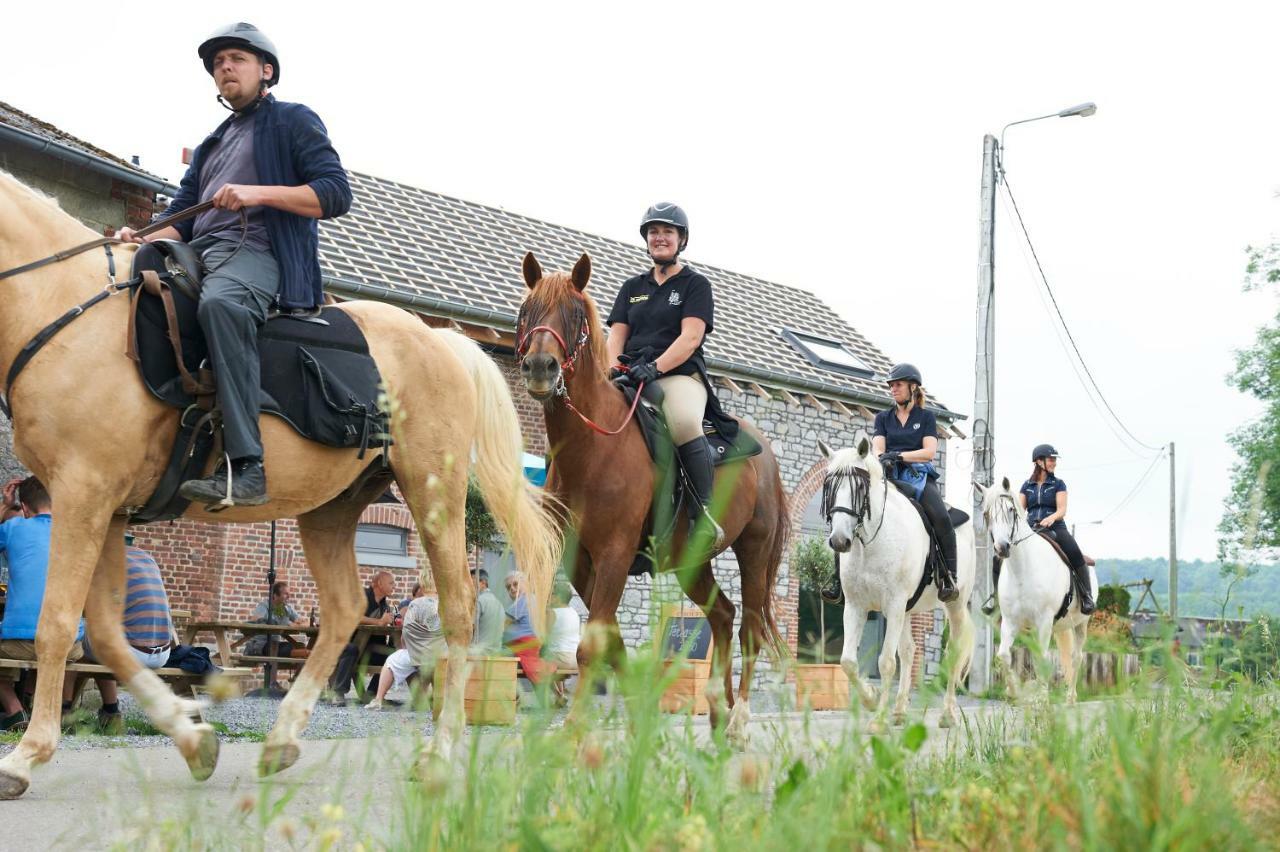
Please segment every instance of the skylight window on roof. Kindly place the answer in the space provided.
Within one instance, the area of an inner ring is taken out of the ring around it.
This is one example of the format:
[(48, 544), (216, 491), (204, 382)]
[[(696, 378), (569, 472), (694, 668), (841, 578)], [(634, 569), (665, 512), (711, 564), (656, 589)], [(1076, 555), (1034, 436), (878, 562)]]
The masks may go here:
[(874, 376), (874, 370), (841, 342), (798, 332), (783, 328), (780, 335), (797, 350), (810, 363), (821, 368), (854, 376), (870, 378)]

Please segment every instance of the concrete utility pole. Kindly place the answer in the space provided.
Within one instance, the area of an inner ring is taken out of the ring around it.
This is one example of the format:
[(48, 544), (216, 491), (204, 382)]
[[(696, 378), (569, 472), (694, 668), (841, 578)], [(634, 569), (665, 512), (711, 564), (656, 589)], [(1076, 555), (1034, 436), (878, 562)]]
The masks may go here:
[[(973, 482), (988, 487), (992, 485), (994, 472), (994, 442), (991, 427), (994, 405), (994, 238), (998, 145), (995, 136), (988, 135), (984, 137), (981, 192), (976, 327), (975, 392), (973, 430)], [(976, 631), (974, 656), (969, 681), (970, 691), (983, 692), (991, 686), (992, 636), (991, 620), (981, 613), (981, 607), (990, 595), (990, 544), (981, 510), (981, 496), (973, 489), (975, 535), (977, 546), (975, 589), (970, 601)]]
[[(1000, 160), (1003, 155), (1003, 134), (1009, 127), (1055, 117), (1090, 116), (1097, 112), (1096, 104), (1089, 102), (1046, 115), (1009, 123), (1002, 130), (1000, 141), (990, 134), (984, 136), (980, 216), (980, 236), (976, 330), (975, 386), (973, 432), (973, 483), (988, 487), (992, 486), (994, 475), (994, 285), (995, 196), (1002, 169)], [(969, 602), (976, 627), (975, 648), (969, 680), (970, 692), (983, 692), (991, 686), (992, 628), (990, 619), (981, 613), (981, 607), (992, 593), (989, 537), (981, 511), (981, 499), (974, 488), (974, 519), (977, 561), (974, 593)]]
[(1176, 501), (1175, 478), (1175, 444), (1171, 441), (1169, 445), (1169, 576), (1169, 608), (1170, 616), (1175, 622), (1178, 617), (1178, 565), (1176, 551)]

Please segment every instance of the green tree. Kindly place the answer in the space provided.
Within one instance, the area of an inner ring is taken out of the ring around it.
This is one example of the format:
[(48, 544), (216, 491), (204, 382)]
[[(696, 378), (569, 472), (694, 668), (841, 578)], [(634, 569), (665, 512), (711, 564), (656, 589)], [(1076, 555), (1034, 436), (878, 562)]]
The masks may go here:
[[(1232, 470), (1231, 487), (1219, 527), (1219, 553), (1224, 565), (1223, 574), (1242, 573), (1238, 567), (1228, 567), (1227, 563), (1247, 563), (1274, 555), (1280, 548), (1280, 317), (1280, 312), (1259, 329), (1252, 345), (1236, 352), (1236, 369), (1228, 380), (1236, 388), (1264, 402), (1265, 409), (1259, 418), (1235, 431), (1228, 439), (1239, 457)], [(1261, 249), (1249, 248), (1245, 290), (1275, 290), (1280, 281), (1280, 242)]]
[(481, 551), (492, 548), (498, 540), (499, 532), (496, 522), (487, 508), (475, 477), (471, 476), (468, 481), (465, 509), (465, 539), (468, 547), (478, 554)]
[(808, 536), (797, 542), (789, 563), (790, 569), (797, 577), (802, 588), (819, 594), (818, 607), (820, 637), (817, 646), (817, 656), (819, 664), (825, 664), (827, 633), (825, 626), (825, 604), (820, 594), (833, 575), (835, 571), (833, 553), (819, 537)]

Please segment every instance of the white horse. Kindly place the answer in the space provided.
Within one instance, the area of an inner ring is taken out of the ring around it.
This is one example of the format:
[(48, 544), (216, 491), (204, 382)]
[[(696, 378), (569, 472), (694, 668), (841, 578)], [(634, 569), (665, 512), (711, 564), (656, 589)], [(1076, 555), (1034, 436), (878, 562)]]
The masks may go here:
[[(1000, 638), (997, 660), (1004, 665), (1010, 685), (1016, 695), (1020, 683), (1012, 665), (1011, 651), (1014, 640), (1024, 630), (1033, 630), (1045, 662), (1050, 660), (1049, 640), (1052, 635), (1059, 650), (1069, 703), (1075, 703), (1077, 674), (1083, 660), (1089, 617), (1080, 613), (1078, 593), (1074, 595), (1067, 613), (1055, 622), (1054, 617), (1061, 607), (1072, 581), (1069, 567), (1051, 543), (1032, 530), (1016, 494), (1006, 476), (999, 485), (988, 488), (975, 484), (982, 495), (982, 511), (996, 553), (1003, 561), (997, 591), (1001, 619)], [(1089, 577), (1095, 601), (1098, 587), (1094, 570), (1089, 568)]]
[[(829, 459), (824, 488), (824, 507), (832, 531), (827, 542), (838, 555), (840, 579), (845, 599), (842, 666), (866, 707), (884, 715), (897, 658), (901, 665), (899, 689), (893, 712), (893, 724), (903, 723), (908, 706), (915, 647), (906, 606), (922, 580), (931, 540), (918, 511), (886, 477), (872, 452), (870, 440), (863, 433), (854, 448), (835, 452), (819, 441), (820, 450)], [(967, 607), (975, 577), (974, 525), (967, 523), (956, 529), (958, 599), (944, 605), (954, 647), (940, 724), (943, 728), (960, 722), (954, 687), (968, 674), (974, 647), (974, 631)], [(878, 659), (883, 688), (879, 694), (860, 677), (857, 649), (870, 611), (882, 612), (886, 621), (885, 642)], [(934, 583), (929, 583), (911, 611), (928, 613), (940, 605)]]

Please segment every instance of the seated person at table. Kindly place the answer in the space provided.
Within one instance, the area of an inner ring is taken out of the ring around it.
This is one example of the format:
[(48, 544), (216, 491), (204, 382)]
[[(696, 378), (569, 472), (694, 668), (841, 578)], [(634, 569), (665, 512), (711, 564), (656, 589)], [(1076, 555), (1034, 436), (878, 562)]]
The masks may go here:
[[(288, 590), (286, 581), (278, 581), (272, 585), (270, 598), (261, 602), (247, 618), (247, 623), (300, 627), (307, 624), (288, 601)], [(270, 635), (259, 634), (250, 637), (244, 647), (243, 654), (250, 656), (268, 656)], [(274, 656), (285, 657), (291, 656), (297, 645), (290, 637), (279, 635), (275, 643)]]
[[(0, 658), (36, 661), (35, 637), (47, 581), (51, 522), (51, 498), (43, 485), (35, 476), (20, 481), (12, 481), (3, 488), (3, 499), (6, 506), (20, 505), (24, 514), (0, 525), (0, 549), (6, 553), (9, 561), (9, 583), (4, 617), (0, 625)], [(25, 722), (27, 718), (13, 686), (21, 671), (16, 669), (0, 669), (0, 705), (3, 709), (0, 730), (7, 730)], [(82, 642), (85, 627), (81, 621), (67, 661), (77, 661), (83, 656)]]
[(581, 636), (581, 617), (570, 605), (573, 590), (566, 584), (558, 583), (552, 592), (551, 624), (543, 651), (544, 659), (555, 664), (557, 672), (578, 670), (577, 652)]
[[(345, 704), (345, 697), (351, 686), (360, 666), (380, 666), (394, 651), (390, 635), (370, 635), (362, 655), (359, 648), (357, 631), (342, 651), (329, 685), (333, 694), (332, 699), (334, 704)], [(387, 598), (394, 592), (394, 579), (390, 572), (380, 571), (374, 575), (365, 591), (366, 607), (359, 623), (363, 625), (389, 626), (393, 623), (394, 615)], [(373, 692), (377, 686), (377, 675), (370, 678), (367, 692)]]
[(381, 670), (375, 698), (367, 705), (367, 709), (377, 709), (383, 707), (383, 701), (392, 684), (414, 683), (421, 674), (421, 684), (429, 685), (434, 675), (436, 660), (448, 651), (439, 614), (439, 602), (435, 592), (427, 593), (419, 582), (414, 587), (412, 598), (404, 614), (402, 638), (404, 647), (396, 651), (388, 657)]
[(526, 590), (527, 581), (522, 571), (512, 571), (504, 580), (506, 590), (513, 603), (506, 611), (507, 621), (503, 636), (503, 643), (519, 660), (525, 676), (534, 684), (541, 682), (544, 676), (553, 672), (555, 667), (553, 663), (545, 663), (540, 659), (541, 643), (533, 628), (530, 615), (530, 600)]
[(485, 569), (474, 569), (470, 572), (477, 591), (474, 627), (472, 645), (469, 651), (471, 656), (495, 656), (503, 654), (502, 639), (505, 621), (502, 607), (496, 596), (489, 588), (489, 575)]
[[(135, 657), (143, 667), (155, 670), (165, 666), (175, 643), (169, 603), (157, 562), (147, 551), (133, 545), (134, 536), (126, 532), (126, 586), (123, 619), (125, 637)], [(98, 714), (98, 730), (107, 734), (123, 733), (123, 720), (118, 707), (118, 684), (110, 676), (96, 676), (95, 680), (102, 699), (102, 706)], [(88, 675), (69, 673), (64, 681), (63, 714), (70, 710), (78, 680)], [(98, 662), (87, 638), (84, 642), (84, 662)]]

